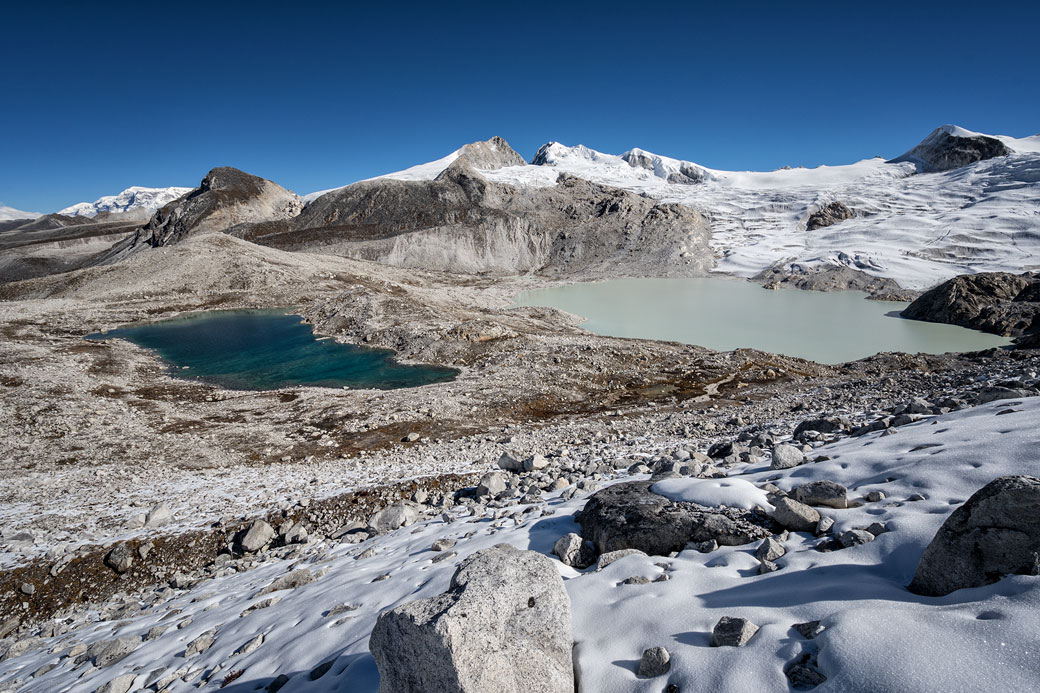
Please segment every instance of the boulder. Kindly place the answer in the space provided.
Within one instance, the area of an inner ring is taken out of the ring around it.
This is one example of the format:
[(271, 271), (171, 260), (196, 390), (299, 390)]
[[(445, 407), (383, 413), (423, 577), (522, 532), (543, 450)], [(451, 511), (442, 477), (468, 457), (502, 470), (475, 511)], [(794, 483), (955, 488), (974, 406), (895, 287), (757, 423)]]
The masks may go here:
[(435, 597), (409, 602), (379, 615), (368, 644), (380, 672), (381, 693), (424, 693), (430, 691), (518, 693), (574, 693), (570, 600), (558, 571), (550, 559), (535, 552), (518, 550), (507, 544), (479, 551), (463, 561), (452, 578), (449, 590)]
[(865, 530), (852, 529), (841, 533), (838, 537), (838, 541), (843, 548), (850, 548), (868, 543), (874, 541), (875, 535)]
[(497, 464), (501, 469), (512, 472), (518, 473), (523, 471), (524, 463), (508, 453), (503, 453), (499, 458)]
[(670, 655), (667, 649), (663, 647), (655, 647), (644, 650), (642, 654), (639, 665), (638, 672), (638, 677), (651, 678), (663, 675), (670, 670)]
[(787, 469), (802, 465), (806, 462), (805, 455), (799, 450), (793, 446), (788, 444), (782, 444), (773, 446), (772, 453), (771, 469)]
[(801, 440), (804, 434), (808, 432), (814, 432), (822, 434), (831, 434), (843, 431), (848, 428), (846, 421), (836, 417), (823, 418), (806, 420), (800, 423), (796, 428), (792, 436), (795, 440)]
[(96, 689), (95, 693), (128, 693), (133, 687), (137, 678), (136, 674), (131, 673), (119, 676), (109, 681)]
[(110, 551), (105, 557), (104, 562), (117, 573), (122, 574), (128, 571), (133, 563), (133, 553), (129, 547), (125, 544), (118, 544), (110, 550)]
[(96, 642), (87, 649), (86, 656), (93, 660), (95, 666), (102, 668), (109, 666), (125, 658), (137, 649), (141, 642), (141, 638), (137, 636), (125, 636), (114, 639)]
[(756, 549), (753, 555), (762, 562), (771, 562), (783, 556), (786, 552), (784, 546), (771, 537), (767, 537)]
[(1040, 575), (1040, 479), (1028, 476), (1008, 476), (997, 478), (975, 493), (945, 521), (923, 554), (909, 588), (913, 592), (928, 596), (942, 596), (959, 589), (991, 584), (1007, 574)]
[(844, 509), (848, 507), (847, 490), (845, 486), (829, 480), (819, 480), (795, 488), (792, 495), (795, 500), (806, 505), (828, 507), (839, 509)]
[(622, 549), (601, 554), (596, 561), (596, 570), (600, 571), (620, 559), (630, 555), (637, 555), (646, 556), (646, 553), (637, 549)]
[(744, 618), (722, 617), (712, 630), (711, 647), (729, 646), (740, 647), (746, 644), (759, 630), (759, 626)]
[(528, 472), (540, 470), (548, 466), (549, 462), (543, 455), (536, 454), (526, 458), (523, 462), (523, 471)]
[(477, 497), (489, 496), (494, 497), (506, 490), (507, 486), (506, 477), (502, 472), (490, 472), (482, 476), (476, 488), (475, 493)]
[(156, 527), (166, 524), (173, 520), (173, 514), (165, 502), (160, 502), (151, 508), (151, 510), (146, 514), (144, 526), (149, 528)]
[(814, 532), (821, 518), (819, 512), (807, 505), (787, 497), (778, 497), (773, 500), (774, 510), (772, 514), (772, 519), (785, 528), (793, 531)]
[(401, 527), (413, 524), (419, 517), (418, 511), (412, 506), (404, 501), (400, 501), (373, 514), (369, 521), (369, 527), (377, 533), (384, 533), (396, 530)]
[(553, 553), (566, 565), (580, 569), (588, 567), (595, 561), (596, 553), (591, 543), (585, 540), (579, 535), (575, 533), (568, 533), (556, 541), (553, 547)]
[(768, 519), (759, 517), (754, 511), (725, 507), (707, 508), (691, 503), (673, 501), (650, 490), (652, 482), (639, 481), (616, 484), (601, 490), (592, 495), (578, 517), (582, 536), (591, 541), (600, 554), (625, 549), (637, 549), (651, 555), (664, 555), (681, 550), (689, 543), (713, 540), (722, 545), (741, 545), (769, 536)]
[(254, 521), (240, 541), (240, 545), (243, 551), (250, 553), (255, 552), (261, 549), (273, 540), (276, 534), (274, 528), (264, 520), (259, 519)]

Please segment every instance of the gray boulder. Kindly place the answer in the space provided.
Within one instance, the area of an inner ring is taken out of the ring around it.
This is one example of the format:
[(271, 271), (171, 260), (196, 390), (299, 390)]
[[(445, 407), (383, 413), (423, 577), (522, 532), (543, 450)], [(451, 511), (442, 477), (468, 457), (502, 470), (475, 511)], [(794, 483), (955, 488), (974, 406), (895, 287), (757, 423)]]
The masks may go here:
[(776, 469), (786, 469), (800, 466), (806, 462), (805, 455), (799, 450), (793, 446), (788, 444), (781, 444), (773, 447), (771, 468)]
[(556, 541), (553, 547), (553, 553), (566, 565), (580, 569), (588, 567), (595, 561), (596, 553), (591, 543), (585, 540), (579, 535), (575, 533), (568, 533)]
[(670, 653), (663, 647), (655, 647), (644, 650), (641, 657), (638, 670), (638, 676), (646, 678), (651, 678), (663, 675), (670, 670)]
[(255, 552), (261, 549), (273, 540), (276, 534), (274, 528), (264, 520), (259, 519), (254, 521), (240, 541), (240, 545), (243, 551), (250, 553)]
[(122, 574), (128, 571), (133, 563), (133, 551), (125, 544), (118, 544), (110, 550), (110, 551), (105, 557), (104, 562), (117, 573)]
[(711, 647), (718, 647), (727, 646), (740, 647), (746, 644), (759, 630), (759, 626), (743, 618), (722, 617), (713, 629), (711, 643)]
[(923, 554), (909, 588), (913, 592), (929, 596), (942, 596), (959, 589), (991, 584), (1007, 574), (1040, 575), (1040, 479), (1027, 476), (1008, 476), (996, 479), (975, 493), (945, 521)]
[(785, 528), (793, 531), (814, 532), (821, 518), (819, 512), (809, 506), (787, 497), (776, 497), (771, 501), (775, 509), (772, 515), (773, 520)]
[(413, 524), (419, 517), (418, 510), (408, 503), (401, 501), (376, 512), (369, 520), (369, 527), (377, 533), (384, 533), (396, 530), (401, 527)]
[(837, 509), (843, 509), (848, 507), (847, 490), (845, 486), (829, 480), (819, 480), (795, 488), (792, 494), (795, 500), (806, 505), (829, 507)]
[(430, 691), (464, 693), (491, 691), (498, 693), (574, 693), (570, 599), (555, 566), (546, 556), (505, 545), (479, 551), (463, 561), (453, 577), (448, 591), (432, 598), (409, 602), (380, 614), (369, 641), (370, 649), (380, 672), (381, 693), (425, 693)]
[(848, 206), (838, 200), (823, 207), (810, 215), (807, 221), (806, 230), (811, 231), (833, 225), (845, 220), (853, 218), (856, 214)]
[(592, 495), (577, 518), (584, 538), (590, 540), (600, 554), (625, 549), (637, 549), (651, 555), (664, 555), (681, 550), (688, 544), (713, 540), (720, 545), (743, 545), (770, 535), (768, 520), (751, 511), (734, 508), (705, 508), (692, 503), (675, 502), (650, 490), (652, 482), (625, 482), (605, 488)]
[(506, 477), (502, 472), (490, 472), (481, 477), (475, 492), (476, 497), (489, 496), (494, 497), (506, 490), (507, 486)]

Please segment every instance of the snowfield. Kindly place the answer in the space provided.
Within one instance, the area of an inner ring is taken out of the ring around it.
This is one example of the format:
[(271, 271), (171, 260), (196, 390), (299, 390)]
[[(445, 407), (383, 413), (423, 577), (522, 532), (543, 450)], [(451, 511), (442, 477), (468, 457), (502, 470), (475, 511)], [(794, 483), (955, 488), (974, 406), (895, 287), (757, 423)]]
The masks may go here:
[[(723, 480), (674, 479), (659, 483), (665, 493), (694, 496), (698, 502), (755, 502), (758, 486), (770, 481), (786, 491), (807, 481), (828, 479), (848, 486), (850, 501), (877, 490), (887, 498), (845, 510), (818, 509), (835, 520), (837, 531), (883, 522), (889, 530), (867, 545), (825, 553), (815, 551), (818, 538), (792, 532), (776, 572), (758, 576), (753, 544), (700, 553), (690, 548), (672, 557), (630, 555), (602, 569), (579, 571), (557, 562), (572, 601), (576, 664), (582, 692), (660, 692), (671, 682), (681, 690), (746, 691), (789, 690), (783, 668), (805, 653), (818, 653), (818, 669), (829, 678), (818, 691), (1033, 691), (1040, 676), (1040, 578), (1024, 576), (1005, 577), (997, 583), (936, 598), (917, 597), (906, 589), (923, 551), (943, 521), (974, 492), (996, 477), (1013, 474), (1040, 475), (1040, 398), (996, 402), (858, 438), (845, 439), (814, 451), (830, 458), (784, 471), (770, 470), (768, 461), (734, 467)], [(457, 563), (473, 552), (502, 542), (548, 555), (559, 536), (580, 530), (572, 517), (588, 498), (582, 493), (567, 502), (556, 492), (543, 504), (505, 508), (486, 515), (430, 520), (352, 546), (325, 541), (304, 546), (297, 561), (265, 561), (253, 569), (180, 590), (120, 621), (98, 621), (64, 635), (39, 642), (32, 652), (0, 662), (0, 690), (91, 691), (121, 675), (136, 674), (132, 691), (156, 681), (171, 691), (216, 690), (228, 673), (242, 672), (223, 690), (242, 693), (264, 687), (281, 674), (289, 677), (281, 692), (378, 691), (378, 672), (368, 649), (368, 637), (380, 610), (445, 591)], [(100, 670), (68, 653), (73, 647), (126, 636), (136, 649), (126, 658)], [(745, 617), (762, 627), (745, 647), (708, 647), (712, 626), (723, 616)], [(636, 677), (642, 650), (661, 645), (671, 652), (671, 672), (651, 680)], [(277, 578), (304, 569), (317, 579), (294, 589), (258, 594)], [(819, 619), (825, 630), (807, 641), (791, 625)], [(634, 447), (618, 446), (618, 457), (662, 451), (644, 439)], [(431, 543), (446, 536), (458, 540), (453, 552), (431, 552)], [(630, 576), (662, 577), (667, 581), (621, 585)], [(326, 673), (315, 669), (332, 662)]]

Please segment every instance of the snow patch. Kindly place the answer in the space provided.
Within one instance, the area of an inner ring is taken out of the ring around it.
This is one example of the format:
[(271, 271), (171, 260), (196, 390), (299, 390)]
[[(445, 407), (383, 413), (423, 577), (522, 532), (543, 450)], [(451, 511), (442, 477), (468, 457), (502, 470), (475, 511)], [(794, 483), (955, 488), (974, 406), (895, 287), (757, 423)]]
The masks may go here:
[(733, 478), (706, 479), (688, 478), (673, 478), (660, 481), (651, 487), (651, 491), (675, 501), (689, 502), (708, 507), (725, 506), (750, 510), (757, 506), (766, 509), (772, 509), (765, 492), (746, 480)]

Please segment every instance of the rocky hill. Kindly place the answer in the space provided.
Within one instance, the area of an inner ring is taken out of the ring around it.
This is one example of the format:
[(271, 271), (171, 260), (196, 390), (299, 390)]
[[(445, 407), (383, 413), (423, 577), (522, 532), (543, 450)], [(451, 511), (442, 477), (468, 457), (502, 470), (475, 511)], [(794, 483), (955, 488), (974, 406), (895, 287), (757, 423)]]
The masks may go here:
[(695, 210), (673, 204), (666, 204), (575, 177), (565, 177), (551, 188), (527, 189), (488, 181), (471, 165), (469, 154), (463, 154), (432, 181), (370, 180), (328, 193), (311, 202), (298, 217), (290, 221), (239, 228), (234, 233), (255, 242), (284, 249), (338, 254), (392, 265), (468, 273), (513, 274), (531, 272), (573, 276), (635, 274), (651, 276), (703, 274), (713, 263), (707, 223)]

